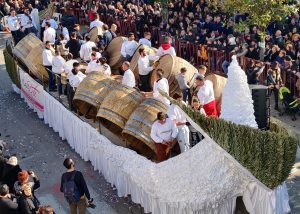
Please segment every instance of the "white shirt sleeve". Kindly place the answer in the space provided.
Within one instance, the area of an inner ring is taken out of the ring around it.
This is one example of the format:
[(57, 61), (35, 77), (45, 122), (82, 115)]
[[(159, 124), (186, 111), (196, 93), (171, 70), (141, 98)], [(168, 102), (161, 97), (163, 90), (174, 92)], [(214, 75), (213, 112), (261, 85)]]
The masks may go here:
[(176, 139), (175, 138), (177, 137), (178, 133), (178, 129), (176, 125), (174, 125), (176, 124), (172, 122), (172, 126), (171, 124), (172, 128), (172, 136), (171, 134), (172, 138)]
[(157, 50), (156, 56), (160, 57), (161, 55), (162, 57), (163, 53), (162, 47), (159, 47), (158, 52)]
[(163, 141), (163, 139), (158, 136), (158, 129), (157, 125), (159, 125), (155, 122), (154, 122), (151, 128), (150, 137), (151, 135), (152, 140), (156, 143), (162, 143)]
[(126, 43), (128, 42), (125, 42), (127, 41), (123, 42), (121, 49), (121, 53), (123, 57), (126, 57)]

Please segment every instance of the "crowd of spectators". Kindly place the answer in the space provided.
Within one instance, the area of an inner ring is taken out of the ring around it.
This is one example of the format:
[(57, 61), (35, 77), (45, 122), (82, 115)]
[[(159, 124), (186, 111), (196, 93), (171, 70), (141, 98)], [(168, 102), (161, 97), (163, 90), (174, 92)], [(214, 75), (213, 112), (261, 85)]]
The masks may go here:
[[(177, 0), (170, 2), (166, 12), (160, 3), (148, 1), (131, 0), (119, 1), (103, 1), (93, 1), (89, 10), (88, 7), (88, 2), (83, 0), (80, 4), (78, 1), (72, 1), (56, 2), (58, 8), (65, 9), (69, 7), (82, 10), (88, 22), (95, 19), (95, 14), (100, 14), (100, 17), (108, 16), (112, 17), (116, 20), (124, 20), (128, 22), (133, 23), (136, 29), (136, 35), (141, 38), (144, 32), (154, 28), (158, 29), (161, 34), (166, 34), (186, 44), (190, 43), (203, 46), (206, 49), (201, 49), (202, 64), (209, 65), (209, 70), (227, 73), (227, 68), (229, 56), (233, 54), (250, 59), (245, 67), (252, 76), (249, 77), (249, 83), (253, 83), (258, 84), (260, 72), (253, 72), (256, 65), (260, 64), (260, 68), (265, 65), (265, 71), (271, 68), (271, 64), (278, 63), (279, 67), (283, 73), (283, 82), (297, 95), (295, 89), (300, 87), (300, 82), (295, 74), (299, 70), (300, 62), (300, 27), (299, 12), (287, 17), (280, 22), (271, 22), (267, 28), (265, 41), (262, 41), (258, 26), (252, 26), (239, 33), (234, 30), (234, 24), (247, 18), (245, 14), (237, 14), (233, 17), (215, 10), (204, 0), (198, 0), (194, 1), (188, 0), (183, 1)], [(187, 51), (181, 56), (191, 62), (196, 61), (193, 59), (198, 53), (192, 54)], [(152, 44), (158, 47), (158, 37), (152, 36)], [(263, 82), (267, 84), (266, 74)], [(217, 68), (217, 64), (223, 65)], [(167, 15), (167, 19), (163, 18)], [(222, 51), (222, 55), (218, 54)], [(290, 65), (292, 62), (292, 70)]]

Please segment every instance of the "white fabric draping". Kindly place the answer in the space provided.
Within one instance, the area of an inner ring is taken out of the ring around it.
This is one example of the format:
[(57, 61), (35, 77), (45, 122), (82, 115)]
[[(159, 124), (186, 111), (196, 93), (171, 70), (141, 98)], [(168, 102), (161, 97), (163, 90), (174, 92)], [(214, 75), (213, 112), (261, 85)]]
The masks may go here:
[(114, 145), (94, 128), (77, 117), (45, 91), (45, 107), (44, 116), (45, 122), (57, 132), (61, 138), (66, 139), (72, 147), (85, 161), (90, 160), (95, 169), (102, 173), (108, 182), (116, 186), (119, 196), (126, 196), (130, 194), (133, 201), (142, 205), (146, 211), (155, 214), (188, 214), (192, 213), (207, 214), (229, 214), (234, 213), (236, 196), (244, 196), (249, 213), (262, 214), (285, 213), (288, 207), (288, 198), (285, 184), (272, 191), (263, 185), (258, 180), (212, 140), (188, 117), (192, 125), (205, 136), (204, 140), (188, 151), (164, 162), (156, 164), (129, 149)]

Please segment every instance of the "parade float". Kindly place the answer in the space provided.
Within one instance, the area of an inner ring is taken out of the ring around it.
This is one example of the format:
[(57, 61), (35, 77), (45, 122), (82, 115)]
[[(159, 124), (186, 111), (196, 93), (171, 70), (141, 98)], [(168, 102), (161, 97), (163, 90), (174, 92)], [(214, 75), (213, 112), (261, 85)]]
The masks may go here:
[[(159, 163), (155, 163), (155, 149), (153, 142), (149, 136), (150, 128), (155, 119), (155, 112), (160, 111), (166, 112), (167, 106), (152, 98), (145, 98), (135, 90), (119, 84), (111, 77), (104, 77), (99, 74), (93, 73), (85, 79), (77, 89), (74, 99), (74, 103), (83, 115), (81, 118), (70, 111), (54, 97), (45, 90), (41, 90), (32, 94), (33, 98), (38, 92), (42, 98), (38, 100), (43, 109), (36, 109), (32, 104), (32, 100), (23, 95), (26, 102), (42, 115), (46, 123), (56, 131), (62, 139), (66, 139), (72, 148), (81, 155), (84, 160), (91, 161), (92, 165), (113, 185), (117, 188), (119, 197), (130, 195), (133, 202), (141, 204), (146, 212), (150, 212), (154, 214), (167, 213), (177, 214), (200, 213), (235, 213), (237, 196), (242, 198), (248, 212), (252, 214), (261, 214), (286, 213), (290, 211), (286, 186), (285, 182), (294, 163), (298, 140), (295, 134), (279, 122), (272, 119), (269, 131), (263, 131), (253, 127), (253, 107), (250, 100), (249, 110), (245, 116), (251, 123), (242, 124), (236, 121), (229, 106), (236, 105), (233, 109), (238, 108), (240, 103), (237, 97), (230, 97), (226, 89), (234, 86), (245, 77), (237, 78), (242, 71), (234, 58), (229, 70), (228, 85), (213, 86), (216, 88), (224, 88), (224, 94), (218, 90), (220, 100), (223, 95), (222, 102), (221, 119), (206, 117), (188, 107), (176, 102), (166, 95), (168, 99), (179, 106), (192, 126), (204, 136), (203, 140), (191, 149), (166, 161)], [(34, 79), (26, 74), (32, 68), (28, 67), (26, 72), (22, 71), (14, 64), (24, 61), (13, 54), (17, 46), (11, 51), (5, 51), (5, 57), (6, 65), (14, 84), (18, 85), (16, 76), (20, 73), (21, 97), (27, 86), (22, 83), (24, 78), (33, 84), (46, 80), (38, 76)], [(115, 50), (120, 50), (123, 38), (116, 38), (107, 48), (110, 57), (108, 61), (117, 68), (122, 56)], [(173, 79), (178, 73), (176, 65), (166, 74)], [(249, 102), (249, 92), (245, 85), (240, 86), (243, 94)], [(178, 86), (174, 83), (171, 90), (176, 91)], [(92, 120), (84, 120), (84, 116), (92, 118)], [(162, 59), (159, 66), (163, 66)], [(25, 37), (20, 43), (26, 41)]]

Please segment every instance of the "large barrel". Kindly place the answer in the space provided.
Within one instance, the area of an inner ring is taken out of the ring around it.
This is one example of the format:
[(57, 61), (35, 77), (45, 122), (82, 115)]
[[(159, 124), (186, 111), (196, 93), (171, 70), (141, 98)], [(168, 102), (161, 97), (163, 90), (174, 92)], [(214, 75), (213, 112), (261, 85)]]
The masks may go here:
[(227, 82), (227, 78), (224, 77), (216, 74), (210, 74), (204, 79), (212, 81), (214, 90), (214, 94), (216, 102), (216, 106), (219, 113), (221, 109), (222, 96), (222, 93), (223, 89)]
[(150, 159), (155, 159), (157, 153), (154, 142), (150, 135), (152, 125), (156, 119), (158, 112), (162, 112), (167, 113), (168, 106), (160, 101), (156, 99), (152, 98), (147, 98), (135, 110), (131, 115), (125, 126), (122, 134), (127, 141), (134, 150), (141, 154)]
[(94, 27), (89, 31), (88, 35), (90, 36), (90, 40), (94, 42), (96, 42), (99, 35), (102, 35), (102, 27)]
[(108, 63), (110, 66), (113, 74), (119, 74), (119, 69), (121, 65), (125, 60), (125, 59), (121, 54), (121, 49), (123, 42), (127, 40), (127, 38), (125, 37), (116, 37), (110, 42), (105, 51), (106, 51), (108, 62)]
[(154, 56), (156, 54), (157, 50), (156, 48), (150, 47), (146, 45), (141, 45), (143, 44), (139, 45), (134, 54), (131, 60), (130, 64), (130, 68), (133, 72), (137, 80), (139, 76), (138, 64), (138, 60), (140, 56), (139, 51), (140, 48), (144, 48), (147, 54), (148, 53), (150, 54), (148, 55)]
[(169, 84), (169, 92), (170, 96), (173, 96), (176, 92), (180, 94), (181, 91), (178, 84), (177, 78), (180, 73), (180, 69), (185, 66), (187, 69), (186, 77), (187, 81), (191, 81), (193, 78), (194, 74), (198, 72), (196, 68), (184, 59), (175, 56), (167, 55), (163, 55), (159, 60), (159, 62), (152, 73), (151, 78), (151, 85), (153, 86), (157, 69), (161, 69), (165, 72), (163, 76), (168, 80)]
[(33, 34), (29, 34), (21, 40), (14, 48), (12, 51), (13, 53), (18, 59), (20, 61), (30, 70), (32, 74), (36, 76), (37, 78), (46, 82), (48, 81), (48, 74), (42, 63), (42, 54), (44, 46), (41, 40)]
[(133, 111), (140, 105), (144, 98), (139, 92), (134, 89), (121, 84), (119, 84), (106, 96), (102, 103), (96, 117), (100, 119), (101, 123), (114, 133), (120, 135), (125, 125)]
[(73, 99), (73, 103), (80, 113), (89, 118), (96, 118), (97, 113), (101, 104), (106, 96), (113, 90), (113, 88), (116, 84), (116, 82), (112, 79), (100, 73), (94, 72), (92, 72), (83, 80), (77, 88)]

